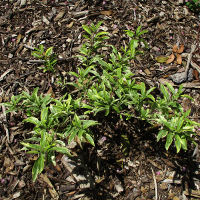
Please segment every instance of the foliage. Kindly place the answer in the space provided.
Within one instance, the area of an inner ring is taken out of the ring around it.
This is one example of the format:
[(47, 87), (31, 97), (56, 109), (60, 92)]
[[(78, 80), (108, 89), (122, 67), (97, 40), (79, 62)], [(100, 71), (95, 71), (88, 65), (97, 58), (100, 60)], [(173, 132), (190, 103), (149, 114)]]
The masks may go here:
[[(21, 143), (24, 147), (23, 150), (31, 149), (26, 153), (37, 154), (38, 158), (35, 162), (32, 169), (33, 181), (35, 181), (38, 175), (43, 171), (45, 164), (52, 163), (56, 166), (55, 159), (55, 152), (64, 153), (70, 155), (70, 153), (65, 144), (65, 139), (69, 145), (72, 140), (78, 139), (81, 146), (81, 141), (88, 142), (92, 145), (94, 145), (94, 141), (91, 133), (89, 129), (90, 127), (98, 124), (96, 121), (88, 119), (87, 115), (78, 116), (75, 111), (79, 108), (80, 110), (80, 99), (73, 100), (70, 94), (66, 100), (66, 95), (59, 99), (53, 99), (47, 94), (44, 98), (41, 94), (40, 96), (37, 95), (38, 89), (36, 87), (31, 95), (23, 91), (20, 95), (11, 97), (12, 101), (4, 104), (8, 109), (9, 112), (14, 111), (24, 110), (28, 117), (23, 121), (26, 123), (30, 123), (34, 125), (34, 129), (31, 133), (32, 137), (28, 139)], [(38, 115), (40, 112), (40, 119), (38, 119)], [(20, 103), (20, 106), (17, 105)]]
[(55, 58), (55, 55), (53, 53), (53, 47), (48, 48), (45, 53), (44, 47), (43, 45), (39, 45), (39, 47), (34, 49), (36, 50), (32, 52), (32, 55), (36, 58), (41, 59), (39, 60), (44, 60), (44, 66), (38, 68), (43, 69), (43, 72), (48, 72), (46, 71), (55, 72), (54, 66), (56, 65), (57, 61)]
[(155, 120), (162, 126), (157, 136), (157, 140), (158, 142), (161, 138), (165, 138), (166, 136), (166, 142), (165, 146), (166, 150), (168, 150), (174, 140), (174, 142), (177, 150), (177, 154), (181, 149), (182, 148), (183, 150), (187, 150), (187, 141), (194, 141), (192, 137), (195, 133), (194, 134), (194, 129), (196, 125), (200, 125), (199, 124), (187, 118), (189, 116), (190, 112), (190, 110), (186, 111), (188, 112), (183, 112), (179, 114), (176, 114), (170, 118), (166, 118), (162, 115), (158, 116), (160, 117)]
[(47, 95), (42, 95), (38, 96), (38, 92), (39, 88), (38, 87), (34, 89), (32, 95), (31, 95), (27, 92), (23, 91), (22, 94), (16, 96), (12, 96), (10, 102), (4, 103), (5, 106), (8, 107), (7, 112), (19, 111), (20, 110), (25, 110), (27, 116), (38, 115), (41, 111), (42, 108), (47, 106), (51, 101), (52, 99), (49, 94)]
[[(47, 119), (49, 118), (48, 113), (48, 108), (46, 107), (42, 109), (41, 113), (40, 120), (32, 116), (24, 120), (24, 122), (28, 122), (34, 124), (35, 126), (32, 137), (21, 143), (24, 147), (22, 150), (25, 150), (32, 149), (26, 152), (32, 154), (38, 154), (38, 157), (34, 164), (32, 169), (33, 181), (35, 181), (37, 177), (43, 170), (46, 162), (48, 163), (50, 162), (54, 164), (52, 165), (56, 165), (55, 158), (55, 152), (58, 152), (70, 155), (69, 150), (65, 147), (65, 143), (61, 140), (56, 139), (56, 133), (52, 130), (50, 129), (52, 121), (51, 119)], [(34, 142), (36, 144), (31, 144)]]
[[(83, 25), (85, 42), (80, 49), (80, 54), (79, 58), (81, 63), (78, 67), (76, 72), (70, 71), (69, 75), (75, 77), (75, 81), (66, 83), (72, 85), (76, 90), (76, 94), (74, 99), (70, 94), (63, 95), (60, 99), (54, 99), (47, 95), (42, 95), (38, 96), (38, 88), (35, 88), (32, 95), (24, 91), (19, 95), (11, 97), (11, 101), (3, 104), (8, 108), (7, 112), (17, 111), (22, 110), (26, 112), (27, 117), (24, 122), (33, 124), (34, 127), (31, 133), (32, 137), (21, 143), (24, 147), (27, 153), (37, 154), (38, 158), (35, 162), (32, 169), (34, 182), (37, 177), (43, 170), (46, 164), (51, 163), (55, 164), (55, 153), (58, 152), (64, 153), (70, 156), (70, 153), (66, 145), (74, 141), (78, 142), (81, 147), (81, 142), (88, 142), (94, 146), (95, 144), (95, 137), (92, 133), (90, 127), (100, 124), (97, 121), (89, 119), (100, 113), (106, 116), (116, 113), (122, 119), (138, 118), (144, 120), (153, 125), (159, 125), (160, 129), (157, 136), (157, 141), (166, 140), (165, 145), (166, 151), (174, 144), (178, 153), (181, 149), (188, 150), (187, 142), (194, 142), (195, 127), (200, 125), (189, 119), (190, 110), (185, 112), (180, 103), (181, 98), (185, 97), (192, 100), (191, 96), (183, 95), (183, 85), (176, 90), (168, 83), (160, 85), (160, 94), (155, 94), (155, 87), (149, 87), (143, 82), (134, 79), (134, 75), (131, 71), (131, 61), (135, 58), (137, 54), (142, 53), (141, 43), (146, 44), (143, 35), (148, 31), (142, 30), (140, 25), (135, 32), (128, 30), (124, 31), (129, 38), (129, 42), (119, 49), (111, 45), (107, 45), (111, 50), (111, 54), (105, 58), (102, 53), (102, 47), (105, 46), (104, 42), (109, 38), (107, 32), (99, 31), (102, 21), (96, 24)], [(39, 58), (48, 60), (52, 53), (52, 48), (44, 53), (44, 49), (41, 45), (37, 52), (33, 53)], [(131, 143), (126, 135), (121, 135), (122, 140), (121, 147), (125, 154)], [(48, 71), (52, 69), (47, 67), (44, 71)]]
[(186, 2), (186, 4), (190, 10), (196, 13), (199, 13), (200, 11), (200, 0), (190, 0)]

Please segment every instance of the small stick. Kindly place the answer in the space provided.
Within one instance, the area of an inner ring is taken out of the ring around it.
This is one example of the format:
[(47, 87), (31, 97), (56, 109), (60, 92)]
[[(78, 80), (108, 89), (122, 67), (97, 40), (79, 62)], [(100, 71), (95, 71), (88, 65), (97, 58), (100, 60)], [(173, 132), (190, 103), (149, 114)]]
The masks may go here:
[(6, 75), (12, 71), (13, 71), (13, 69), (9, 69), (5, 71), (0, 77), (0, 81), (2, 81)]
[(4, 123), (7, 122), (6, 115), (6, 110), (4, 105), (1, 105), (2, 107), (3, 116), (4, 120), (3, 126), (5, 130), (8, 143), (10, 143), (9, 132), (6, 124)]
[(31, 50), (35, 50), (35, 48), (31, 46), (24, 44), (24, 47)]
[(192, 55), (196, 48), (196, 45), (193, 44), (191, 47), (191, 51), (189, 55), (188, 54), (187, 66), (186, 64), (185, 75), (186, 80), (187, 78), (189, 67), (191, 61)]
[(195, 63), (191, 60), (191, 66), (194, 68), (200, 73), (200, 67)]
[(155, 174), (152, 167), (151, 168), (153, 176), (154, 183), (155, 187), (155, 200), (158, 200), (158, 195), (157, 188), (157, 184)]

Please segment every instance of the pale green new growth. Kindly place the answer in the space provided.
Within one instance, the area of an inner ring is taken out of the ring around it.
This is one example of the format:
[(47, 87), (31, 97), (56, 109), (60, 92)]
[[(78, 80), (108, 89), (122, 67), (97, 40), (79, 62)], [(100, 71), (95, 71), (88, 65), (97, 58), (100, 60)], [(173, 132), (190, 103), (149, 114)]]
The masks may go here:
[(32, 53), (32, 54), (34, 57), (44, 61), (44, 66), (38, 67), (41, 69), (43, 69), (43, 72), (48, 72), (46, 71), (55, 72), (54, 66), (56, 65), (57, 61), (55, 58), (55, 55), (53, 53), (53, 47), (48, 48), (45, 53), (44, 47), (43, 45), (39, 45), (39, 47), (35, 49)]

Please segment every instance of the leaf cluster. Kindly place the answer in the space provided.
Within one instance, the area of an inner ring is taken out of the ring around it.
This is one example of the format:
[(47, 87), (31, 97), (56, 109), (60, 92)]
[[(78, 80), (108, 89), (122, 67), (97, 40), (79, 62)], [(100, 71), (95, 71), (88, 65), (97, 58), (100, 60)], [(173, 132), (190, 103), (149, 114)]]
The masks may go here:
[(190, 10), (196, 13), (199, 13), (200, 11), (200, 0), (190, 0), (186, 2), (186, 4)]
[[(185, 112), (180, 103), (181, 98), (188, 98), (192, 100), (191, 97), (183, 94), (183, 85), (177, 90), (167, 83), (160, 85), (160, 95), (154, 94), (155, 87), (149, 87), (143, 82), (137, 82), (131, 70), (131, 62), (138, 53), (142, 53), (141, 48), (141, 43), (146, 44), (143, 35), (148, 31), (142, 30), (140, 25), (135, 32), (128, 30), (124, 31), (129, 39), (127, 44), (118, 49), (112, 45), (105, 44), (109, 34), (104, 31), (99, 31), (102, 21), (96, 24), (82, 25), (85, 32), (83, 36), (86, 40), (81, 49), (79, 58), (81, 63), (76, 72), (69, 72), (69, 75), (74, 77), (75, 81), (66, 83), (76, 88), (77, 94), (74, 100), (70, 94), (62, 96), (60, 99), (54, 99), (49, 95), (38, 95), (38, 88), (35, 88), (32, 94), (23, 91), (22, 94), (11, 97), (11, 101), (3, 104), (8, 108), (7, 112), (23, 110), (27, 116), (23, 123), (30, 123), (34, 125), (31, 137), (21, 143), (25, 147), (22, 149), (32, 154), (37, 154), (38, 158), (35, 162), (32, 169), (33, 179), (35, 181), (38, 175), (43, 171), (46, 164), (51, 163), (56, 166), (55, 157), (55, 153), (58, 152), (71, 156), (67, 146), (73, 141), (79, 142), (80, 147), (82, 142), (88, 142), (94, 146), (95, 144), (94, 136), (91, 131), (90, 127), (100, 124), (96, 121), (89, 118), (99, 114), (107, 116), (116, 113), (122, 119), (138, 118), (146, 121), (153, 126), (157, 124), (160, 128), (157, 137), (157, 141), (165, 140), (165, 147), (167, 151), (171, 145), (175, 145), (178, 154), (181, 149), (186, 150), (188, 141), (195, 143), (194, 141), (195, 129), (199, 124), (189, 119), (190, 110)], [(34, 54), (37, 58), (48, 60), (52, 53), (52, 48), (48, 49), (45, 54), (41, 45)], [(102, 47), (105, 46), (112, 49), (110, 54), (106, 59), (102, 54)], [(126, 135), (121, 135), (124, 144), (131, 145)]]
[[(69, 73), (77, 78), (77, 82), (80, 83), (81, 87), (79, 87), (73, 83), (69, 83), (76, 87), (86, 103), (82, 103), (82, 108), (86, 109), (85, 114), (91, 113), (95, 115), (99, 112), (104, 113), (105, 117), (115, 112), (122, 118), (124, 116), (128, 119), (135, 117), (148, 121), (151, 125), (159, 125), (160, 129), (157, 139), (158, 141), (162, 138), (166, 138), (166, 143), (165, 147), (167, 151), (174, 141), (174, 143), (178, 153), (180, 149), (187, 150), (187, 141), (191, 141), (194, 142), (193, 138), (195, 126), (199, 125), (188, 118), (190, 111), (184, 112), (184, 110), (180, 103), (182, 97), (193, 99), (187, 95), (183, 95), (183, 86), (180, 86), (178, 90), (176, 90), (167, 82), (165, 87), (162, 83), (160, 86), (161, 95), (153, 95), (154, 87), (147, 88), (144, 82), (136, 82), (134, 75), (130, 70), (131, 66), (131, 60), (134, 59), (137, 54), (143, 52), (138, 50), (140, 43), (147, 44), (142, 36), (148, 31), (142, 30), (140, 25), (135, 32), (126, 29), (125, 32), (129, 38), (129, 43), (122, 46), (119, 51), (113, 45), (106, 45), (111, 47), (111, 54), (107, 60), (97, 52), (91, 48), (89, 53), (95, 56), (87, 62), (83, 61), (82, 70), (80, 67), (78, 73)], [(92, 37), (93, 29), (88, 27), (84, 26), (85, 31)], [(81, 70), (87, 72), (87, 76), (82, 76)], [(85, 52), (85, 58), (90, 55)], [(84, 87), (84, 92), (80, 91)], [(98, 32), (95, 28), (94, 33)], [(91, 41), (88, 35), (87, 39)]]
[(44, 66), (39, 67), (39, 69), (43, 69), (43, 72), (47, 72), (47, 71), (51, 72), (55, 72), (55, 70), (54, 66), (56, 65), (57, 61), (53, 52), (53, 47), (48, 48), (45, 52), (44, 47), (41, 43), (38, 48), (34, 48), (36, 49), (32, 52), (32, 56), (34, 56), (36, 58), (44, 61)]

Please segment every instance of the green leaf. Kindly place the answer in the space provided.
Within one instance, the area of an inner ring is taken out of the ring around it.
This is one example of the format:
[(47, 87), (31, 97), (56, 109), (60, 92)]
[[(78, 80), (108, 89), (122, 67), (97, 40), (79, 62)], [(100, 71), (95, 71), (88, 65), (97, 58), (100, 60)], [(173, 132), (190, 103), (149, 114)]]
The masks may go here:
[(83, 35), (83, 37), (89, 40), (90, 40), (90, 37), (87, 35)]
[(175, 96), (175, 99), (178, 99), (183, 92), (183, 85), (180, 85), (180, 86)]
[(129, 30), (125, 30), (126, 33), (131, 39), (135, 34), (133, 31)]
[(99, 28), (103, 22), (104, 21), (99, 21), (96, 26), (96, 30), (99, 29)]
[(187, 132), (192, 131), (194, 127), (189, 125), (188, 126), (184, 126), (182, 129), (182, 131)]
[(168, 133), (165, 146), (165, 149), (168, 150), (173, 141), (174, 135), (171, 131), (170, 133)]
[(82, 28), (90, 35), (92, 35), (92, 33), (90, 29), (87, 25), (82, 25)]
[(82, 108), (91, 109), (93, 109), (93, 107), (87, 104), (82, 104)]
[(135, 50), (138, 46), (139, 42), (138, 44), (138, 40), (134, 39), (133, 38), (130, 42), (131, 58), (132, 56), (132, 59), (135, 55)]
[(70, 157), (71, 155), (69, 151), (66, 147), (61, 147), (55, 146), (51, 148), (50, 151), (54, 151), (58, 152), (69, 155)]
[(29, 99), (30, 101), (31, 97), (30, 94), (24, 91), (22, 92), (23, 96), (24, 99)]
[(147, 97), (155, 88), (156, 87), (153, 87), (149, 89), (146, 93)]
[(43, 59), (43, 55), (40, 55), (37, 51), (36, 53), (35, 51), (31, 53), (32, 56), (39, 59)]
[(44, 108), (45, 107), (52, 101), (51, 94), (50, 94), (46, 95), (46, 96), (42, 98), (42, 103), (41, 107)]
[(138, 37), (146, 33), (148, 33), (148, 30), (143, 30), (137, 34)]
[(69, 74), (78, 78), (80, 75), (74, 72), (69, 72)]
[(105, 108), (105, 116), (108, 116), (110, 112), (110, 106), (106, 105)]
[(32, 137), (25, 140), (28, 141), (34, 141), (39, 142), (40, 140), (40, 138), (38, 137), (33, 137), (35, 136)]
[(157, 136), (157, 142), (162, 138), (166, 137), (168, 133), (168, 131), (166, 130), (160, 130)]
[(32, 96), (31, 96), (35, 101), (38, 97), (37, 92), (38, 94), (39, 87), (38, 87), (34, 88), (34, 89), (32, 93)]
[(44, 149), (46, 148), (48, 148), (46, 147), (50, 145), (49, 144), (46, 137), (46, 130), (41, 130), (40, 132), (41, 136), (40, 145), (41, 145), (41, 149), (45, 150)]
[(153, 95), (149, 94), (147, 97), (153, 101), (154, 103), (155, 101), (155, 99)]
[(56, 166), (56, 162), (55, 153), (54, 151), (49, 151), (47, 157), (49, 163), (49, 161), (55, 166)]
[(61, 140), (56, 140), (55, 142), (56, 144), (60, 144), (61, 146), (65, 146), (65, 142), (64, 142)]
[(52, 55), (53, 51), (53, 47), (51, 47), (47, 49), (45, 53), (46, 58), (47, 57), (50, 57)]
[(136, 34), (138, 37), (138, 33), (139, 34), (141, 29), (141, 25), (137, 27), (139, 28), (136, 29)]
[(44, 126), (46, 124), (48, 116), (48, 107), (46, 107), (42, 109), (41, 114), (41, 122)]
[(187, 141), (185, 137), (186, 136), (182, 136), (180, 141), (183, 149), (186, 150), (187, 150)]
[(190, 96), (185, 94), (183, 95), (181, 95), (181, 97), (190, 99), (191, 101), (195, 100)]
[(171, 92), (174, 96), (176, 92), (172, 85), (170, 83), (166, 82), (166, 84), (168, 88)]
[(39, 120), (37, 118), (33, 117), (30, 117), (22, 121), (27, 122), (37, 125), (35, 126), (40, 126), (41, 125)]
[(166, 88), (162, 83), (160, 86), (160, 89), (162, 93), (163, 94), (165, 99), (167, 100), (171, 99), (170, 98), (169, 94)]
[(34, 183), (38, 175), (39, 174), (43, 171), (44, 167), (45, 158), (45, 154), (40, 154), (39, 158), (36, 160), (33, 166), (32, 171), (33, 181)]
[(87, 74), (88, 76), (88, 74), (91, 70), (92, 69), (94, 68), (94, 65), (87, 67), (84, 71), (83, 76), (84, 78)]
[(177, 151), (178, 154), (181, 148), (181, 139), (179, 135), (175, 135), (175, 144)]
[(71, 131), (68, 141), (68, 144), (70, 144), (73, 139), (74, 141), (74, 139), (78, 132), (78, 131), (79, 130), (74, 127)]
[(91, 145), (95, 146), (93, 138), (88, 134), (87, 133), (85, 134), (86, 138)]
[(41, 43), (39, 46), (39, 50), (42, 54), (44, 51), (44, 47)]
[(180, 131), (184, 122), (184, 120), (183, 116), (177, 119), (177, 131)]
[(22, 145), (28, 148), (34, 149), (40, 151), (41, 151), (41, 146), (37, 144), (31, 144), (29, 143), (21, 142)]
[(98, 37), (104, 35), (108, 35), (110, 33), (103, 31), (98, 33), (97, 33), (95, 37)]
[(83, 123), (83, 129), (87, 129), (92, 126), (94, 126), (98, 124), (98, 122), (93, 120), (85, 120)]
[(81, 127), (81, 121), (79, 117), (79, 115), (78, 117), (76, 113), (74, 116), (74, 125), (79, 128)]
[(85, 133), (87, 132), (83, 129), (81, 129), (80, 131), (79, 129), (78, 136), (79, 140), (82, 141), (82, 137), (84, 133)]

